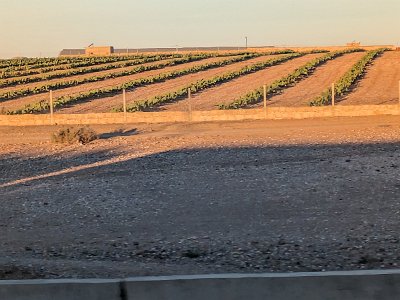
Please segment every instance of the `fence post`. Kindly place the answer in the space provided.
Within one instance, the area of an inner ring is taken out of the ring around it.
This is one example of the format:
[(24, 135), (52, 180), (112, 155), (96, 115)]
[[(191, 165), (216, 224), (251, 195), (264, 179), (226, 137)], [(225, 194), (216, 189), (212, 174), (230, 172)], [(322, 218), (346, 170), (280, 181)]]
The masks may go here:
[(263, 86), (263, 98), (264, 112), (264, 116), (266, 120), (267, 117), (267, 87), (265, 83)]
[(336, 84), (332, 83), (332, 89), (331, 87), (332, 97), (332, 106), (335, 106), (335, 85)]
[(127, 121), (127, 111), (126, 96), (126, 89), (123, 89), (123, 106), (124, 120), (125, 124)]
[(188, 102), (189, 118), (189, 122), (193, 121), (192, 120), (192, 103), (191, 90), (192, 89), (188, 88)]
[(54, 109), (53, 100), (53, 92), (54, 91), (50, 90), (50, 96), (49, 94), (50, 99), (49, 103), (50, 107), (50, 115), (51, 125), (54, 125), (54, 111), (53, 107)]

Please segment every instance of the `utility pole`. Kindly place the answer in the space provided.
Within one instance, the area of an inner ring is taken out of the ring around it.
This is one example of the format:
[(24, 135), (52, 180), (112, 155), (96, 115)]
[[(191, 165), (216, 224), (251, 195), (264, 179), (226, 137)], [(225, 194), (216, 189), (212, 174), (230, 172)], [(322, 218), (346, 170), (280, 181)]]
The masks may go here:
[(263, 96), (264, 112), (264, 116), (266, 120), (267, 117), (267, 86), (265, 83), (263, 86)]
[(247, 51), (248, 48), (248, 38), (246, 35), (245, 40), (245, 47)]
[(188, 88), (188, 102), (189, 118), (189, 122), (193, 121), (192, 120), (192, 101), (191, 88)]
[(126, 125), (127, 119), (127, 109), (126, 94), (126, 89), (123, 89), (123, 105), (124, 121)]
[(53, 92), (54, 91), (50, 90), (50, 100), (49, 98), (50, 102), (49, 100), (50, 111), (51, 125), (54, 125), (54, 111), (53, 96)]

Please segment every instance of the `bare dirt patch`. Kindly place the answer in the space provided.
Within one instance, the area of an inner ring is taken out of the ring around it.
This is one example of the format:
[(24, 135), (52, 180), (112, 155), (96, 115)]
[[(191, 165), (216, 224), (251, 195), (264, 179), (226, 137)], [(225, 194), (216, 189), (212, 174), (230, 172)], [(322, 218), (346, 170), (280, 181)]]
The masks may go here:
[(400, 164), (400, 122), (398, 117), (381, 116), (365, 118), (342, 118), (245, 122), (225, 122), (190, 124), (167, 124), (116, 126), (93, 126), (104, 137), (85, 146), (62, 146), (49, 143), (50, 133), (57, 129), (53, 127), (0, 127), (0, 191), (2, 207), (0, 211), (0, 260), (1, 278), (116, 277), (198, 273), (311, 271), (386, 268), (397, 268), (400, 262), (397, 254), (400, 241), (398, 234), (398, 172)]
[(354, 88), (354, 91), (342, 99), (339, 99), (341, 105), (352, 105), (385, 104), (393, 104), (398, 103), (399, 99), (400, 64), (400, 51), (389, 51), (391, 52), (386, 52), (380, 57), (376, 59), (368, 69), (364, 79), (359, 82)]
[[(309, 106), (310, 101), (321, 94), (324, 90), (343, 76), (365, 53), (351, 53), (327, 62), (327, 63), (317, 68), (315, 72), (309, 77), (298, 83), (294, 86), (284, 90), (281, 94), (271, 97), (267, 103), (268, 106), (281, 107), (304, 106)], [(263, 104), (260, 104), (259, 107)]]

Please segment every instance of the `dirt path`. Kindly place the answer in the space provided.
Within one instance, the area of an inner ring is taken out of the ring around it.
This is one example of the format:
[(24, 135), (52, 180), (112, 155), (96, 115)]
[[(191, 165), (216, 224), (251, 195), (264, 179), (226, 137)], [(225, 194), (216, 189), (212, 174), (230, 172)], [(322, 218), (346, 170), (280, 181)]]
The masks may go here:
[[(229, 103), (250, 91), (258, 88), (265, 83), (271, 83), (275, 80), (291, 72), (308, 61), (324, 54), (312, 54), (291, 60), (287, 62), (247, 75), (217, 86), (194, 95), (191, 101), (193, 110), (213, 110), (217, 109), (216, 105), (220, 103)], [(188, 109), (189, 101), (185, 99), (174, 103), (167, 104), (159, 108), (160, 110), (179, 111), (185, 111)]]
[[(327, 62), (327, 63), (316, 69), (314, 73), (309, 77), (298, 83), (294, 86), (283, 91), (283, 93), (270, 98), (267, 104), (269, 106), (280, 107), (301, 106), (309, 106), (309, 103), (313, 98), (318, 96), (334, 82), (347, 72), (365, 53), (351, 53)], [(256, 106), (261, 107), (262, 103)]]
[(0, 224), (0, 279), (105, 277), (118, 278), (146, 275), (320, 271), (399, 268), (399, 165), (400, 120), (396, 115), (364, 118), (327, 118), (300, 120), (195, 123), (113, 126), (93, 126), (101, 135), (101, 139), (87, 145), (57, 145), (49, 142), (50, 134), (57, 129), (50, 126), (28, 127), (0, 127), (0, 193), (1, 197)]
[[(167, 92), (174, 91), (179, 88), (183, 87), (192, 82), (202, 79), (209, 78), (242, 68), (242, 67), (264, 61), (278, 56), (263, 56), (222, 67), (203, 71), (192, 74), (190, 74), (163, 82), (141, 87), (127, 93), (127, 102), (130, 103), (153, 97)], [(101, 112), (108, 112), (113, 108), (121, 105), (122, 98), (120, 94), (115, 96), (97, 99), (68, 107), (58, 110), (58, 113), (78, 113)]]
[(399, 95), (400, 65), (400, 51), (392, 51), (390, 52), (386, 52), (380, 57), (375, 60), (373, 64), (369, 67), (364, 79), (362, 79), (356, 87), (354, 91), (342, 99), (340, 99), (339, 105), (384, 104), (393, 104), (398, 103)]
[[(6, 92), (10, 91), (36, 87), (38, 86), (56, 83), (83, 79), (84, 78), (88, 78), (107, 74), (118, 73), (124, 71), (133, 69), (139, 66), (146, 66), (168, 62), (172, 61), (174, 59), (169, 59), (167, 60), (163, 60), (135, 65), (136, 66), (123, 67), (112, 69), (84, 74), (78, 75), (59, 78), (44, 81), (28, 83), (29, 84), (22, 84), (15, 86), (10, 87), (0, 88), (0, 94)], [(71, 71), (69, 70), (65, 70), (64, 73)], [(107, 63), (103, 65), (108, 65)], [(97, 65), (94, 67), (98, 67)], [(125, 77), (119, 77), (124, 78)]]
[[(159, 74), (187, 68), (208, 63), (217, 61), (221, 61), (230, 58), (228, 57), (220, 57), (216, 58), (211, 58), (189, 63), (165, 68), (161, 70), (153, 70), (128, 76), (121, 77), (97, 82), (89, 83), (63, 89), (57, 90), (53, 92), (54, 97), (60, 97), (66, 95), (76, 94), (94, 89), (102, 88), (115, 85), (122, 84), (129, 81), (134, 80), (145, 77), (153, 76)], [(42, 100), (48, 100), (48, 93), (42, 94), (29, 96), (7, 101), (0, 102), (0, 109), (3, 107), (8, 110), (13, 110), (17, 109), (22, 108), (26, 105), (32, 103), (36, 103)]]

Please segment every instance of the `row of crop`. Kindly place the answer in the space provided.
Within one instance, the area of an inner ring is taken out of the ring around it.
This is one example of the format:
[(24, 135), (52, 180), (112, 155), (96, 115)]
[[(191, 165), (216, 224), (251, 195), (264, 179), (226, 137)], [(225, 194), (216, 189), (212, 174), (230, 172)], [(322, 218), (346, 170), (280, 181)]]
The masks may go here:
[[(114, 57), (94, 57), (90, 58), (86, 58), (76, 62), (67, 64), (60, 64), (49, 67), (41, 68), (29, 68), (25, 67), (21, 68), (16, 68), (8, 71), (4, 69), (5, 70), (0, 70), (0, 79), (5, 79), (17, 77), (37, 75), (46, 73), (51, 72), (72, 69), (112, 63), (109, 59), (114, 59)], [(165, 59), (181, 58), (192, 54), (178, 54), (173, 54), (144, 55), (128, 56), (130, 60), (143, 59), (148, 59), (153, 58), (157, 60)], [(230, 53), (224, 52), (220, 53), (210, 52), (206, 52), (204, 53), (196, 53), (197, 56), (219, 57), (234, 56), (239, 56), (252, 53), (250, 52), (242, 52)], [(264, 55), (283, 54), (292, 53), (292, 50), (279, 50), (266, 53)], [(122, 60), (126, 62), (126, 59)]]
[[(371, 64), (373, 60), (382, 54), (382, 53), (388, 49), (379, 49), (370, 51), (364, 56), (347, 72), (335, 83), (335, 96), (340, 97), (351, 91), (352, 87), (357, 81), (363, 77), (366, 71), (367, 66)], [(322, 106), (331, 103), (332, 99), (332, 88), (327, 88), (322, 94), (310, 102), (310, 106)]]
[(81, 57), (77, 57), (71, 58), (73, 57), (69, 58), (24, 58), (6, 59), (0, 60), (0, 68), (19, 67), (25, 66), (30, 67), (28, 66), (47, 64), (52, 64), (56, 63), (58, 64), (65, 63), (69, 63), (73, 61), (80, 61), (85, 58)]
[[(125, 89), (130, 89), (161, 82), (205, 70), (222, 67), (231, 64), (251, 59), (259, 55), (260, 54), (247, 54), (244, 55), (227, 59), (221, 61), (213, 62), (184, 69), (170, 72), (162, 73), (155, 76), (141, 78), (122, 84), (114, 86), (92, 90), (75, 95), (64, 96), (57, 98), (54, 102), (54, 107), (59, 107), (96, 98), (115, 95)], [(49, 105), (47, 100), (43, 100), (34, 104), (30, 104), (21, 109), (13, 111), (7, 112), (9, 114), (21, 114), (41, 112), (45, 111), (49, 109)]]
[[(83, 68), (75, 69), (65, 71), (50, 73), (46, 73), (38, 76), (26, 77), (4, 80), (0, 81), (0, 88), (8, 87), (23, 84), (38, 82), (60, 78), (72, 77), (72, 76), (88, 74), (103, 71), (134, 66), (141, 64), (158, 61), (170, 58), (174, 58), (172, 57), (154, 56), (156, 57), (150, 57), (128, 61), (110, 64), (105, 64), (87, 68)], [(181, 60), (185, 62), (194, 59), (202, 59), (210, 57), (206, 55), (201, 55), (199, 56), (186, 56), (182, 58), (178, 58), (177, 61)], [(118, 75), (109, 78), (119, 77)], [(130, 75), (128, 71), (125, 75)]]
[[(0, 71), (7, 71), (7, 69), (16, 71), (20, 70), (24, 70), (44, 68), (51, 67), (68, 64), (74, 65), (75, 64), (95, 64), (115, 62), (147, 57), (148, 56), (155, 56), (153, 55), (148, 55), (140, 54), (138, 55), (112, 56), (103, 56), (81, 57), (72, 57), (50, 58), (36, 58), (17, 60), (13, 63), (9, 64), (3, 62), (2, 65), (0, 62)], [(166, 55), (170, 56), (175, 54), (157, 54), (160, 55)]]
[[(147, 109), (162, 105), (162, 104), (175, 101), (187, 96), (189, 88), (192, 94), (194, 94), (198, 92), (228, 81), (232, 80), (241, 76), (256, 72), (267, 68), (287, 61), (305, 54), (295, 53), (294, 54), (290, 54), (280, 57), (267, 60), (267, 61), (247, 66), (237, 71), (230, 72), (208, 79), (202, 79), (186, 86), (176, 91), (156, 96), (150, 99), (138, 101), (136, 101), (128, 106), (127, 109), (130, 112), (139, 111), (143, 111)], [(114, 110), (118, 111), (118, 108)]]
[[(324, 64), (329, 61), (348, 53), (364, 51), (360, 49), (350, 49), (348, 50), (339, 51), (327, 53), (326, 55), (313, 59), (297, 69), (291, 73), (275, 81), (271, 84), (267, 86), (267, 92), (268, 98), (273, 95), (278, 93), (287, 88), (292, 86), (296, 84), (300, 81), (310, 76), (314, 72), (316, 68)], [(252, 91), (227, 104), (223, 103), (217, 105), (219, 109), (236, 109), (241, 108), (261, 102), (263, 99), (263, 93), (264, 95), (263, 87), (260, 87)]]
[(38, 59), (40, 58), (23, 59), (14, 61), (10, 63), (4, 62), (0, 64), (0, 71), (4, 72), (21, 71), (34, 69), (45, 68), (55, 66), (92, 61), (100, 61), (108, 59), (104, 57), (83, 57), (81, 58), (46, 58)]
[[(152, 70), (160, 69), (164, 68), (168, 66), (172, 66), (186, 63), (201, 60), (208, 57), (207, 55), (202, 55), (198, 56), (191, 56), (169, 62), (147, 66), (141, 66), (134, 68), (130, 70), (118, 72), (95, 76), (82, 78), (73, 80), (56, 82), (34, 87), (11, 91), (6, 92), (0, 95), (0, 102), (11, 100), (31, 95), (45, 93), (51, 90), (57, 90), (79, 85), (87, 83), (91, 83), (119, 77), (127, 76)], [(224, 63), (225, 64), (233, 63), (254, 57), (259, 54), (250, 54), (248, 55), (235, 57), (229, 60), (225, 60)], [(207, 65), (207, 68), (213, 67), (211, 65)]]
[[(76, 67), (80, 67), (104, 63), (116, 62), (141, 58), (156, 56), (174, 57), (177, 58), (185, 56), (189, 54), (169, 53), (162, 53), (160, 54), (142, 54), (119, 56), (105, 56), (83, 57), (74, 57), (52, 58), (41, 58), (13, 59), (0, 61), (0, 72), (5, 72), (7, 68), (15, 71), (22, 70), (20, 71), (32, 69), (58, 67), (56, 66), (67, 64), (73, 66), (70, 68)], [(227, 56), (231, 56), (244, 55), (249, 53), (249, 51), (244, 51), (240, 52), (231, 53), (227, 52), (212, 52), (196, 53), (196, 55), (205, 55), (222, 57)], [(293, 50), (283, 50), (278, 52), (287, 52)]]
[(6, 79), (25, 76), (29, 76), (42, 74), (50, 72), (65, 70), (94, 66), (101, 65), (106, 65), (114, 63), (122, 62), (126, 62), (138, 60), (154, 59), (158, 60), (163, 59), (177, 58), (184, 57), (181, 55), (174, 54), (170, 55), (160, 55), (138, 56), (130, 56), (129, 59), (117, 60), (116, 62), (113, 56), (111, 60), (103, 57), (99, 58), (93, 58), (71, 63), (61, 64), (57, 64), (53, 66), (48, 67), (36, 68), (16, 68), (6, 69), (0, 70), (0, 79)]
[[(151, 68), (140, 68), (140, 70), (135, 69), (126, 71), (113, 73), (104, 75), (94, 76), (87, 78), (65, 81), (42, 85), (29, 88), (24, 88), (17, 90), (7, 91), (0, 95), (0, 102), (14, 99), (35, 94), (45, 93), (50, 90), (55, 90), (80, 85), (86, 83), (99, 81), (119, 77), (130, 75), (140, 72), (142, 72), (153, 69)], [(170, 64), (165, 64), (165, 66), (178, 64), (214, 57), (223, 57), (232, 56), (225, 53), (218, 54), (212, 53), (201, 53), (194, 56), (190, 55), (184, 55), (181, 61), (173, 62)], [(175, 57), (174, 55), (170, 57), (166, 56), (149, 57), (138, 61), (132, 61), (120, 63), (118, 66), (123, 67), (140, 63), (151, 62), (152, 60), (156, 61), (162, 59)], [(283, 53), (292, 53), (292, 50), (284, 50), (280, 51), (277, 51), (265, 53), (255, 53), (245, 52), (244, 56), (248, 57), (253, 56), (282, 54)], [(98, 67), (97, 71), (114, 67), (114, 65), (105, 65), (101, 67)], [(84, 74), (88, 71), (85, 70), (80, 72), (77, 69), (73, 75)], [(27, 83), (29, 80), (22, 79), (17, 81), (20, 84)], [(67, 76), (61, 76), (60, 74), (54, 77), (69, 77)], [(15, 85), (14, 81), (8, 81), (9, 83)], [(46, 80), (53, 79), (50, 75)], [(244, 55), (238, 56), (236, 53), (234, 57), (241, 57)], [(0, 87), (4, 87), (1, 84)]]

